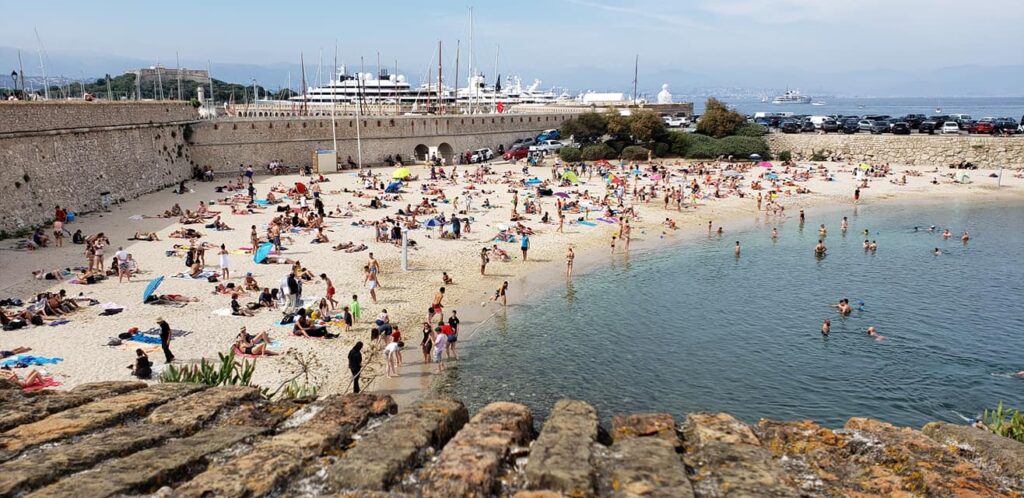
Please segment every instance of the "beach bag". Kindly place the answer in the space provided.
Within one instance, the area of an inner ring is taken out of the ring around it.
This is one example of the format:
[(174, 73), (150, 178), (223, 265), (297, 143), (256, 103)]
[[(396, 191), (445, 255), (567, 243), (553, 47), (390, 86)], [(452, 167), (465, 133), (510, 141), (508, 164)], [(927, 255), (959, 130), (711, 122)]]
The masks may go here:
[(256, 310), (260, 308), (262, 306), (258, 303), (252, 302), (246, 304), (247, 309), (252, 310)]
[(218, 282), (218, 278), (214, 275), (212, 275), (207, 278), (207, 281), (211, 283), (215, 283)]
[(293, 324), (295, 321), (295, 313), (286, 312), (288, 313), (284, 313), (283, 318), (282, 318), (280, 323), (283, 325), (288, 324)]

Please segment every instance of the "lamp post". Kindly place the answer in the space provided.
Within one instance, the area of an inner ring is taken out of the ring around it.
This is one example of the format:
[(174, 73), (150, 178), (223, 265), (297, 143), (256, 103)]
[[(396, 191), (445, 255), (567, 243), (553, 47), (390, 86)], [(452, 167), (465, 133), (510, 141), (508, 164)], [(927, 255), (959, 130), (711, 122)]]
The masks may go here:
[(16, 70), (12, 70), (11, 75), (12, 80), (14, 87), (13, 86), (15, 95), (17, 95), (18, 86), (17, 83), (18, 73)]

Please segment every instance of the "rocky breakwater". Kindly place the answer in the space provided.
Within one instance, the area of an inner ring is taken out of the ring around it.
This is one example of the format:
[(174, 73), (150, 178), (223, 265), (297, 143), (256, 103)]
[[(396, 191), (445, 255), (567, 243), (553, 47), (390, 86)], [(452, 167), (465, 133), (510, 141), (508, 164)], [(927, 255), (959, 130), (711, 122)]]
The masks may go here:
[(369, 394), (337, 396), (301, 401), (266, 401), (252, 388), (110, 382), (79, 386), (71, 391), (24, 394), (13, 385), (0, 383), (0, 496), (115, 496), (148, 494), (185, 497), (315, 496), (356, 497), (652, 497), (943, 496), (1014, 497), (1024, 488), (1024, 444), (972, 428), (933, 422), (920, 431), (862, 418), (851, 418), (842, 429), (831, 430), (808, 421), (744, 423), (725, 413), (696, 413), (679, 420), (667, 412), (613, 417), (610, 429), (602, 426), (595, 408), (582, 401), (560, 400), (539, 430), (525, 405), (505, 402), (492, 403), (471, 416), (459, 401), (425, 399), (399, 411), (390, 397)]
[(858, 134), (851, 135), (839, 134), (793, 134), (773, 133), (766, 136), (771, 153), (777, 157), (781, 152), (789, 151), (795, 160), (810, 160), (817, 155), (823, 158), (875, 164), (884, 163), (944, 168), (950, 164), (968, 161), (985, 168), (1018, 168), (1024, 166), (1024, 137), (959, 136), (939, 135), (880, 135)]

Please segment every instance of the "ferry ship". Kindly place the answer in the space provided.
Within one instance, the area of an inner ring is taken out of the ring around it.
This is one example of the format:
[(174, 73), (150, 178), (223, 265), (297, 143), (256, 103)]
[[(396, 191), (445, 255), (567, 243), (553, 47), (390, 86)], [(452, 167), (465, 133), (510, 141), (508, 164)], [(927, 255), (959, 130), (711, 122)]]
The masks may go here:
[(801, 95), (798, 90), (788, 90), (782, 95), (775, 96), (772, 100), (772, 104), (810, 104), (812, 101), (812, 97)]

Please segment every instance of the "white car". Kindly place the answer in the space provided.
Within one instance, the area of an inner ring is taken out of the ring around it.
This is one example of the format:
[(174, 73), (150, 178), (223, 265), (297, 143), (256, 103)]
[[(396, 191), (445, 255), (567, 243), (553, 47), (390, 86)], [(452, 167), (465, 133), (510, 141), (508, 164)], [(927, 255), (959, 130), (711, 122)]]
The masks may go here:
[(493, 151), (489, 148), (484, 148), (473, 151), (471, 158), (471, 163), (478, 163), (488, 161), (494, 157)]
[(947, 121), (942, 125), (941, 132), (943, 134), (960, 134), (960, 129), (958, 123), (954, 121)]
[(666, 116), (662, 118), (667, 127), (684, 127), (689, 125), (690, 123), (689, 119), (685, 117), (673, 116)]
[(538, 151), (546, 153), (558, 152), (564, 145), (561, 141), (553, 140), (546, 140), (534, 145), (529, 147), (529, 152), (536, 152)]

